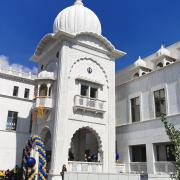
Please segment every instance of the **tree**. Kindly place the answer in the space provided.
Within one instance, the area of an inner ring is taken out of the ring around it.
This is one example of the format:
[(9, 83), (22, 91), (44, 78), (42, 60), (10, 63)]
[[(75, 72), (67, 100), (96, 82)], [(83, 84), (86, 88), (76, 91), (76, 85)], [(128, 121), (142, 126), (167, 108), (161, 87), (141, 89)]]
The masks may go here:
[(176, 129), (174, 125), (172, 123), (168, 122), (166, 116), (165, 118), (165, 114), (164, 116), (163, 114), (161, 119), (164, 124), (165, 129), (168, 136), (170, 140), (170, 141), (174, 146), (173, 154), (175, 157), (176, 163), (175, 161), (176, 171), (177, 172), (176, 175), (175, 175), (178, 180), (180, 180), (180, 129)]

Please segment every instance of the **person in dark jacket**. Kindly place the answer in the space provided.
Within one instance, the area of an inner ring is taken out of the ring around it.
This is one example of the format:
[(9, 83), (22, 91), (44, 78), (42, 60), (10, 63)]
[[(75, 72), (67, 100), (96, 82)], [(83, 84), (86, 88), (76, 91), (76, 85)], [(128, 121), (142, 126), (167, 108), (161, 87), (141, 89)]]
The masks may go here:
[(64, 173), (68, 171), (67, 170), (65, 163), (62, 168), (62, 172), (60, 173), (62, 177), (62, 180), (64, 180)]

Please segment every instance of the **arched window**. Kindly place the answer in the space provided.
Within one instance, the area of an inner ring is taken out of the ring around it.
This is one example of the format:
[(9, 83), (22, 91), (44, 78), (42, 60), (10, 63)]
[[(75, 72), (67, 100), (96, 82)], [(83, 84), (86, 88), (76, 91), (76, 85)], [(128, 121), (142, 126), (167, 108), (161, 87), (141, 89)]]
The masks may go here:
[(139, 77), (139, 73), (135, 73), (134, 75), (134, 79), (135, 78)]
[(42, 84), (40, 87), (39, 92), (39, 96), (47, 96), (47, 85), (46, 84)]
[(163, 67), (163, 63), (161, 62), (157, 64), (157, 68), (162, 68)]

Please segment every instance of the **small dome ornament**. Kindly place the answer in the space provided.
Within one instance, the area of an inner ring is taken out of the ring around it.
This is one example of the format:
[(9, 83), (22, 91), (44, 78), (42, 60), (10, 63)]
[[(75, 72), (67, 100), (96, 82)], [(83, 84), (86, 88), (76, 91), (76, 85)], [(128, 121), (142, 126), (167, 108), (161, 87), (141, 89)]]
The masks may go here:
[(135, 61), (134, 65), (137, 67), (146, 67), (147, 65), (145, 61), (139, 56), (138, 60)]
[(158, 57), (163, 55), (170, 56), (170, 52), (166, 47), (165, 49), (164, 45), (161, 45), (161, 48), (157, 51), (157, 55)]
[(55, 76), (54, 72), (49, 72), (45, 70), (43, 71), (41, 71), (38, 75), (38, 79), (55, 79)]
[(82, 0), (76, 0), (74, 4), (75, 5), (83, 5), (83, 4)]

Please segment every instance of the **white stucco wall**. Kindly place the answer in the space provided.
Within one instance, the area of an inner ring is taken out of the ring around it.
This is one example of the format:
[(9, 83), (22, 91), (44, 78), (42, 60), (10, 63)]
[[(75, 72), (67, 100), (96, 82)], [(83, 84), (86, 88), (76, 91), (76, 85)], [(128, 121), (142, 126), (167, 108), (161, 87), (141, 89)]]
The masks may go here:
[[(154, 161), (155, 163), (153, 144), (157, 143), (170, 142), (165, 132), (164, 127), (161, 121), (155, 117), (154, 97), (153, 92), (160, 89), (164, 88), (166, 93), (165, 92), (166, 100), (166, 111), (168, 120), (172, 122), (178, 129), (180, 126), (179, 120), (180, 116), (180, 96), (179, 98), (180, 82), (179, 80), (180, 76), (180, 63), (179, 61), (159, 70), (150, 73), (139, 78), (133, 80), (121, 85), (116, 85), (116, 122), (117, 126), (116, 131), (117, 146), (117, 150), (120, 155), (120, 160), (122, 163), (126, 163), (126, 170), (129, 171), (129, 165), (130, 161), (129, 152), (129, 146), (145, 144), (146, 146), (147, 163), (148, 173), (154, 174), (155, 173)], [(131, 116), (130, 103), (130, 99), (139, 96), (140, 98), (140, 114), (141, 118), (140, 122), (132, 123)]]
[[(32, 106), (32, 99), (34, 92), (34, 88), (33, 81), (26, 80), (22, 80), (22, 78), (19, 78), (6, 75), (5, 77), (0, 75), (0, 86), (1, 84), (0, 91), (0, 142), (1, 140), (0, 147), (0, 170), (13, 169), (16, 164), (20, 165), (21, 163), (22, 155), (22, 151), (25, 145), (25, 143), (29, 135), (30, 119), (30, 114)], [(16, 131), (14, 131), (6, 130), (6, 126), (8, 114), (8, 111), (13, 111), (18, 112), (18, 116), (17, 125)], [(18, 85), (19, 89), (18, 97), (14, 97), (12, 96), (13, 92), (13, 87)], [(31, 89), (30, 90), (30, 92), (29, 99), (24, 99), (24, 92), (25, 88)]]

